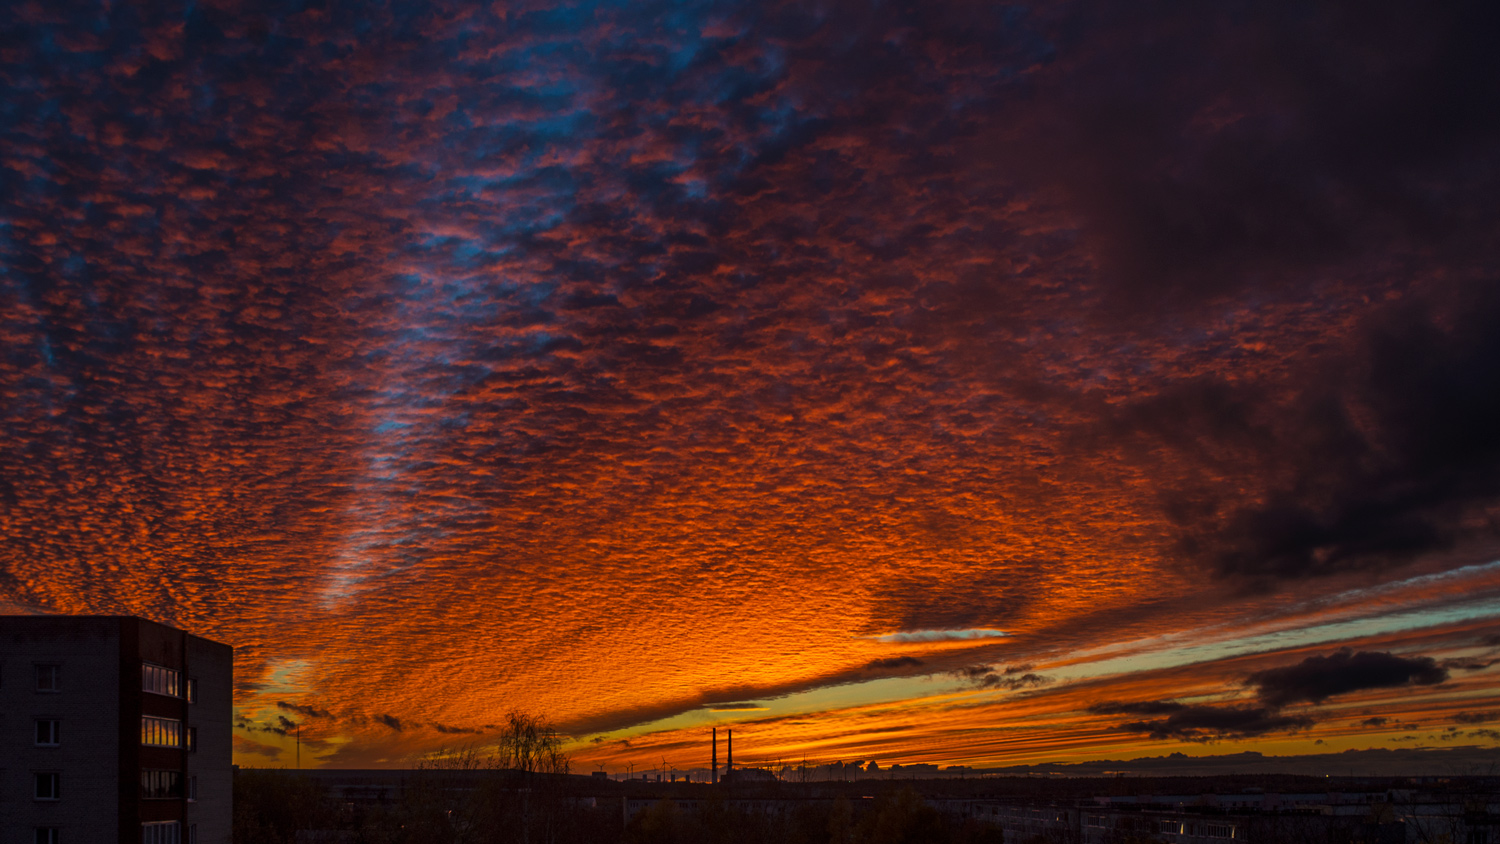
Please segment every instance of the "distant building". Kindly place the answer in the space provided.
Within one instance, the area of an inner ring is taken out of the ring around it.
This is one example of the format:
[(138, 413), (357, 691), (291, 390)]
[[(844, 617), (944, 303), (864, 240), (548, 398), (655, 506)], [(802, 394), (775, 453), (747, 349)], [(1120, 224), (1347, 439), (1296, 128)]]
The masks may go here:
[(0, 834), (0, 844), (75, 844), (116, 841), (131, 844), (228, 844), (231, 832), (232, 647), (133, 616), (0, 616)]
[(1126, 797), (1097, 797), (1091, 801), (1056, 801), (1013, 799), (940, 799), (927, 801), (946, 814), (970, 818), (1002, 829), (1004, 841), (1065, 841), (1083, 844), (1114, 844), (1121, 841), (1151, 841), (1175, 844), (1287, 844), (1291, 842), (1325, 842), (1329, 844), (1404, 844), (1408, 841), (1467, 841), (1476, 844), (1500, 844), (1483, 837), (1451, 837), (1456, 827), (1443, 827), (1444, 837), (1407, 837), (1415, 829), (1398, 818), (1385, 793), (1362, 795), (1138, 795)]
[(730, 783), (745, 783), (749, 782), (758, 783), (777, 782), (777, 777), (770, 771), (757, 768), (740, 767), (727, 772), (721, 777), (721, 782)]

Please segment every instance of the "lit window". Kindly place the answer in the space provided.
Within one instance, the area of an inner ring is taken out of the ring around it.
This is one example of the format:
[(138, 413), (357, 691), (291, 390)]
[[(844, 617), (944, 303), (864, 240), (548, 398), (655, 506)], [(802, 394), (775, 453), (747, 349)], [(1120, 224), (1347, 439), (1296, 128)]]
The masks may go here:
[(167, 822), (142, 823), (141, 844), (181, 844), (180, 833), (180, 823), (175, 821)]
[(36, 691), (55, 692), (60, 690), (60, 666), (53, 664), (39, 664), (34, 666), (35, 670), (35, 687)]
[(187, 732), (187, 748), (189, 752), (197, 753), (197, 736), (196, 727), (188, 727)]
[(39, 800), (60, 800), (60, 774), (53, 772), (34, 773), (34, 799)]
[(40, 720), (35, 721), (35, 744), (39, 746), (58, 746), (60, 742), (60, 722), (56, 720)]
[(181, 674), (178, 670), (143, 662), (142, 669), (142, 691), (176, 697), (182, 696), (181, 685)]
[(195, 679), (191, 678), (187, 680), (186, 688), (188, 703), (197, 703), (197, 689), (198, 681)]
[(37, 827), (35, 830), (34, 840), (35, 844), (59, 844), (59, 829), (55, 827)]
[(148, 716), (142, 716), (141, 723), (141, 743), (146, 746), (169, 747), (181, 747), (183, 738), (182, 724), (180, 720)]

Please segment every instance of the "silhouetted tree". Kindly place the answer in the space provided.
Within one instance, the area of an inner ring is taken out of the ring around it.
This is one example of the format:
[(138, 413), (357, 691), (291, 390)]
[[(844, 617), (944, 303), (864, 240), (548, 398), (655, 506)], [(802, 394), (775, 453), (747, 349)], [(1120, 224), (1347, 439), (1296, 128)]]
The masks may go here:
[(513, 844), (558, 844), (569, 821), (561, 779), (571, 768), (560, 737), (542, 718), (513, 711), (492, 743), (440, 749), (422, 760), (407, 785), (397, 808), (367, 825), (365, 836), (375, 844)]
[(239, 844), (293, 844), (297, 831), (332, 828), (337, 822), (336, 811), (321, 786), (307, 778), (288, 771), (243, 769), (235, 773), (233, 784), (233, 840)]
[(869, 844), (949, 844), (951, 834), (939, 812), (927, 803), (910, 786), (896, 791), (887, 791), (881, 794), (871, 812), (862, 818), (858, 826), (858, 839)]
[(855, 834), (855, 830), (852, 806), (846, 796), (840, 795), (834, 804), (828, 820), (828, 836), (829, 844), (852, 844)]
[(633, 819), (626, 833), (626, 840), (631, 844), (696, 844), (697, 840), (694, 820), (681, 811), (676, 803), (670, 800), (661, 800)]

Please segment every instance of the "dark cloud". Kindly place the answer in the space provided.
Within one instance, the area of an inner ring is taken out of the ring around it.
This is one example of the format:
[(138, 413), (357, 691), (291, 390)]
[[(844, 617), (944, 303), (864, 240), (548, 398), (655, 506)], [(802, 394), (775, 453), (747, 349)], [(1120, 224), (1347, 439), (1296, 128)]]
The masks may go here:
[(277, 702), (276, 706), (283, 710), (297, 714), (305, 718), (328, 718), (333, 717), (329, 711), (308, 705), (304, 705), (281, 702)]
[(1490, 280), (1456, 284), (1371, 312), (1353, 332), (1351, 344), (1313, 358), (1297, 376), (1278, 382), (1207, 377), (1176, 385), (1115, 414), (1112, 430), (1129, 438), (1145, 433), (1234, 488), (1196, 481), (1164, 490), (1165, 510), (1180, 529), (1179, 551), (1186, 558), (1218, 574), (1256, 584), (1389, 568), (1443, 552), (1483, 549), (1500, 539), (1492, 521), (1481, 515), (1500, 500), (1500, 433), (1478, 421), (1500, 411), (1500, 342), (1490, 327), (1500, 318), (1500, 296)]
[(1390, 653), (1341, 650), (1331, 655), (1310, 657), (1294, 665), (1256, 672), (1248, 676), (1246, 682), (1255, 687), (1260, 698), (1269, 705), (1278, 707), (1300, 702), (1321, 703), (1330, 697), (1358, 691), (1416, 685), (1434, 685), (1448, 680), (1448, 672), (1429, 657), (1405, 658)]
[[(457, 727), (434, 722), (430, 726), (439, 733), (448, 734), (466, 734), (470, 735), (477, 734), (481, 734), (482, 730)], [(399, 727), (392, 727), (398, 730)]]
[(919, 667), (924, 664), (922, 660), (911, 656), (900, 656), (875, 659), (866, 664), (866, 668), (883, 671)]
[(402, 721), (394, 716), (386, 714), (373, 715), (373, 720), (377, 723), (381, 724), (395, 731), (399, 732), (403, 731), (403, 725)]
[(730, 702), (724, 703), (711, 704), (708, 708), (714, 711), (756, 711), (766, 709), (763, 704), (755, 702)]
[[(1259, 705), (1192, 705), (1170, 700), (1099, 702), (1087, 710), (1096, 715), (1167, 716), (1159, 719), (1122, 722), (1116, 729), (1146, 734), (1153, 738), (1207, 741), (1294, 731), (1311, 727), (1315, 722), (1311, 715), (1283, 713), (1284, 707), (1301, 703), (1319, 704), (1334, 696), (1360, 691), (1415, 685), (1434, 685), (1447, 680), (1448, 672), (1429, 657), (1404, 658), (1388, 653), (1341, 650), (1330, 655), (1309, 657), (1293, 665), (1253, 672), (1244, 681), (1256, 689)], [(1380, 728), (1392, 723), (1387, 717), (1373, 716), (1359, 722), (1362, 727)]]
[[(1288, 732), (1311, 727), (1314, 722), (1310, 717), (1283, 715), (1276, 708), (1267, 706), (1216, 706), (1174, 704), (1171, 709), (1164, 709), (1150, 714), (1167, 714), (1166, 718), (1122, 723), (1117, 727), (1122, 731), (1145, 734), (1154, 739), (1173, 739), (1203, 742), (1259, 736), (1275, 732)], [(1169, 704), (1158, 703), (1159, 708)]]
[(975, 665), (961, 668), (950, 673), (980, 689), (1000, 689), (1012, 691), (1043, 686), (1052, 683), (1052, 678), (1031, 671), (1032, 665), (1007, 666), (1003, 669), (987, 665)]
[[(726, 705), (758, 706), (743, 701), (783, 697), (816, 689), (823, 689), (870, 680), (871, 668), (868, 663), (853, 668), (841, 667), (824, 675), (803, 678), (792, 683), (763, 686), (743, 686), (711, 687), (702, 693), (684, 698), (666, 698), (645, 707), (598, 712), (589, 718), (564, 722), (558, 725), (563, 731), (574, 735), (612, 730), (666, 718), (696, 709), (718, 709)], [(898, 661), (917, 657), (894, 657)]]
[[(1173, 2), (1134, 3), (1128, 12), (1100, 2), (1058, 3), (1039, 13), (1055, 36), (1056, 59), (1035, 79), (1038, 122), (1018, 158), (1065, 189), (1113, 288), (1113, 304), (1136, 314), (1251, 288), (1274, 290), (1311, 282), (1332, 264), (1405, 248), (1479, 248), (1492, 218), (1482, 210), (1496, 176), (1469, 177), (1500, 134), (1500, 97), (1491, 83), (1500, 76), (1500, 63), (1480, 33), (1496, 26), (1496, 11), (1479, 1), (1450, 4), (1437, 13), (1405, 4), (1337, 2), (1309, 10), (1289, 2), (1196, 6)], [(1434, 185), (1447, 202), (1434, 202)]]
[[(890, 616), (879, 620), (884, 627), (902, 630), (935, 630), (992, 627), (1005, 629), (1034, 610), (1044, 598), (1056, 579), (1066, 577), (1067, 568), (1055, 561), (1036, 559), (991, 560), (970, 574), (964, 582), (954, 582), (939, 572), (904, 572), (892, 577), (886, 586), (878, 606)], [(919, 515), (924, 527), (950, 541), (973, 528), (951, 513), (940, 510)]]
[(1453, 720), (1457, 723), (1462, 724), (1480, 724), (1492, 722), (1500, 719), (1500, 711), (1476, 711), (1474, 712), (1461, 712), (1457, 713), (1453, 716)]
[(236, 714), (233, 724), (234, 728), (248, 733), (267, 732), (285, 737), (297, 728), (298, 724), (282, 716), (278, 715), (275, 722), (260, 723)]
[(1459, 670), (1471, 672), (1484, 670), (1500, 661), (1500, 660), (1493, 660), (1475, 661), (1471, 659), (1461, 659), (1444, 660), (1440, 664), (1445, 668), (1452, 670)]
[(1188, 709), (1187, 705), (1172, 701), (1146, 701), (1142, 702), (1108, 702), (1096, 704), (1090, 707), (1088, 711), (1095, 714), (1110, 715), (1128, 714), (1135, 715), (1160, 715), (1176, 713)]

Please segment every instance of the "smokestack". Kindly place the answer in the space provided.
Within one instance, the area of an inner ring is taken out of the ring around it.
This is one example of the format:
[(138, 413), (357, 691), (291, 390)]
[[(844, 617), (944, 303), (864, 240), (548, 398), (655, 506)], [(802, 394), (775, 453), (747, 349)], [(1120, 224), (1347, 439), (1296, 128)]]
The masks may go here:
[(711, 782), (715, 784), (718, 782), (717, 753), (717, 729), (713, 727), (713, 742)]
[(728, 738), (727, 745), (726, 777), (732, 770), (733, 763), (732, 746), (732, 729), (726, 731)]

